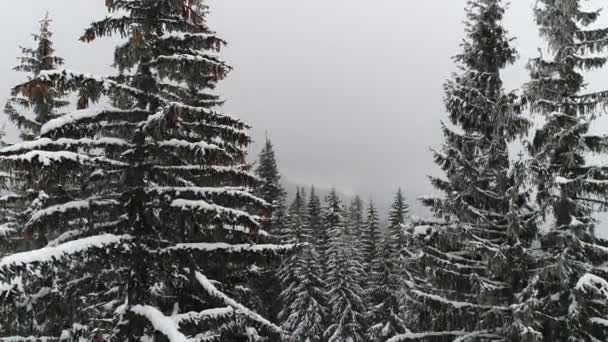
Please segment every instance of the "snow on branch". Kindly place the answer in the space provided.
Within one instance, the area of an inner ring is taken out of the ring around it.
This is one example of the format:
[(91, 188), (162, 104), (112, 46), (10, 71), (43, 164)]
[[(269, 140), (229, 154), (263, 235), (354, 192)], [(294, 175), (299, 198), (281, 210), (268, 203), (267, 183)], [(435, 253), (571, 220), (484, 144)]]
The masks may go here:
[(239, 244), (217, 243), (182, 243), (165, 249), (169, 251), (174, 250), (196, 250), (208, 252), (217, 251), (221, 251), (227, 253), (239, 253), (248, 252), (257, 253), (272, 252), (277, 253), (289, 251), (295, 248), (296, 244), (286, 244), (282, 245), (270, 244)]
[(582, 292), (582, 293), (589, 294), (594, 297), (603, 297), (604, 299), (608, 299), (608, 281), (602, 278), (597, 276), (590, 273), (586, 273), (580, 278), (575, 286), (575, 289)]
[(167, 336), (170, 342), (188, 342), (188, 339), (179, 330), (177, 323), (171, 318), (166, 316), (156, 308), (148, 305), (136, 305), (130, 308), (130, 311), (138, 315), (145, 317), (153, 326), (157, 330)]
[(175, 199), (171, 204), (172, 207), (180, 208), (185, 211), (202, 211), (212, 213), (216, 213), (216, 215), (226, 215), (234, 220), (245, 219), (247, 222), (257, 226), (259, 225), (257, 218), (241, 210), (228, 208), (206, 202), (207, 201), (199, 200)]
[(34, 263), (39, 262), (48, 262), (66, 256), (74, 254), (93, 248), (101, 248), (133, 239), (131, 235), (123, 235), (103, 234), (100, 235), (88, 237), (64, 243), (55, 247), (45, 247), (40, 249), (8, 255), (0, 260), (0, 268)]
[(443, 297), (436, 295), (430, 294), (417, 290), (412, 290), (412, 293), (418, 296), (426, 298), (433, 301), (440, 302), (458, 309), (469, 307), (478, 308), (488, 309), (492, 309), (507, 310), (507, 308), (502, 306), (494, 306), (480, 305), (472, 303), (467, 302), (455, 301), (449, 300)]
[(34, 150), (23, 154), (11, 156), (6, 156), (0, 157), (0, 161), (32, 163), (36, 161), (44, 166), (50, 166), (56, 163), (61, 163), (69, 161), (80, 164), (92, 163), (93, 164), (99, 163), (117, 166), (125, 166), (126, 164), (111, 159), (99, 157), (90, 157), (86, 155), (76, 153), (67, 151), (48, 151)]
[(233, 198), (241, 198), (263, 206), (269, 206), (271, 205), (259, 197), (252, 195), (245, 187), (219, 187), (221, 188), (213, 187), (152, 187), (145, 190), (149, 193), (155, 193), (160, 195), (169, 194), (177, 196), (182, 196), (186, 194), (203, 197), (212, 197), (225, 196)]
[(41, 138), (36, 140), (20, 142), (4, 148), (0, 149), (0, 155), (6, 155), (34, 150), (39, 150), (45, 148), (60, 148), (64, 149), (68, 148), (86, 146), (94, 148), (101, 147), (114, 146), (128, 147), (132, 145), (122, 139), (106, 137), (101, 137), (96, 139), (84, 138), (78, 139), (62, 138), (55, 140), (47, 138)]
[(131, 110), (124, 110), (111, 107), (105, 107), (103, 108), (89, 108), (75, 111), (51, 120), (44, 124), (41, 128), (40, 134), (44, 136), (50, 132), (60, 129), (65, 126), (78, 123), (79, 121), (93, 119), (111, 113), (122, 114), (126, 115), (135, 113), (137, 114), (142, 113), (143, 110), (139, 109)]
[(198, 322), (210, 320), (219, 319), (231, 315), (236, 311), (231, 307), (224, 307), (220, 308), (216, 308), (204, 310), (200, 312), (189, 312), (181, 314), (177, 314), (170, 317), (178, 324), (182, 324), (192, 322)]
[(0, 342), (51, 342), (58, 341), (61, 339), (56, 337), (40, 336), (10, 336), (8, 337), (0, 337)]
[(76, 211), (87, 210), (92, 209), (96, 207), (117, 206), (119, 202), (115, 200), (102, 199), (98, 198), (88, 198), (90, 199), (72, 201), (61, 204), (50, 206), (41, 210), (35, 212), (25, 226), (29, 226), (39, 221), (45, 217), (54, 215), (58, 213), (66, 213), (72, 211)]
[(402, 342), (414, 340), (427, 338), (434, 337), (453, 337), (451, 338), (463, 336), (470, 333), (463, 331), (444, 331), (442, 332), (435, 332), (413, 333), (407, 333), (398, 335), (391, 338), (386, 342)]
[(271, 322), (267, 320), (258, 314), (250, 310), (244, 306), (217, 289), (203, 274), (197, 271), (195, 274), (196, 279), (205, 290), (208, 294), (224, 303), (224, 304), (233, 308), (240, 313), (244, 314), (246, 316), (250, 319), (266, 327), (273, 332), (278, 335), (283, 335), (282, 329)]

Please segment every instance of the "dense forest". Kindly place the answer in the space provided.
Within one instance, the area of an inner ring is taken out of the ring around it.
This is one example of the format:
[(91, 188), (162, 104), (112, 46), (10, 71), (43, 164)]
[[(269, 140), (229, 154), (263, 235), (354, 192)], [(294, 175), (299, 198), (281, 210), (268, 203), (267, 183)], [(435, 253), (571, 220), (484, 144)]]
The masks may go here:
[[(343, 197), (336, 189), (322, 196), (313, 184), (286, 190), (274, 144), (267, 137), (258, 156), (248, 156), (252, 140), (247, 123), (220, 110), (225, 100), (215, 88), (233, 69), (220, 56), (226, 42), (207, 25), (208, 7), (203, 0), (105, 0), (108, 14), (84, 29), (80, 38), (85, 46), (105, 36), (122, 38), (114, 50), (113, 73), (99, 76), (67, 68), (70, 62), (54, 50), (51, 15), (42, 18), (29, 46), (20, 48), (19, 64), (13, 69), (23, 74), (23, 82), (14, 86), (4, 109), (6, 121), (19, 132), (19, 142), (9, 144), (2, 133), (0, 154), (0, 340), (8, 342), (94, 341), (246, 342), (263, 341), (320, 342), (490, 341), (542, 342), (608, 341), (608, 241), (595, 236), (596, 215), (608, 206), (608, 166), (600, 160), (608, 150), (608, 134), (593, 134), (589, 127), (606, 111), (608, 91), (587, 92), (586, 75), (601, 70), (608, 60), (608, 29), (596, 25), (602, 10), (589, 8), (583, 0), (537, 0), (532, 11), (544, 44), (539, 57), (528, 61), (529, 80), (514, 91), (506, 91), (500, 74), (519, 59), (513, 40), (502, 24), (507, 6), (502, 0), (468, 0), (461, 50), (453, 59), (458, 71), (443, 83), (446, 120), (441, 125), (444, 142), (431, 153), (442, 175), (429, 178), (436, 195), (411, 200), (397, 187), (386, 218), (371, 198)], [(426, 218), (412, 218), (408, 201), (421, 201), (431, 212)]]

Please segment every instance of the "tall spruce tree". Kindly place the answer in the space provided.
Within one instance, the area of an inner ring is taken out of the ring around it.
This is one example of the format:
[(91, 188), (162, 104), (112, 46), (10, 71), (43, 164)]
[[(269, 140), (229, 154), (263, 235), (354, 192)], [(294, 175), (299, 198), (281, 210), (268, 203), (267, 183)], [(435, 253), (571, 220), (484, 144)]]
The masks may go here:
[(608, 203), (608, 170), (604, 164), (593, 162), (599, 158), (590, 155), (607, 153), (607, 141), (604, 135), (590, 134), (589, 127), (608, 98), (608, 91), (586, 92), (584, 72), (605, 67), (608, 42), (608, 30), (593, 25), (600, 17), (600, 10), (590, 9), (580, 0), (540, 0), (534, 10), (535, 18), (548, 47), (548, 54), (532, 60), (530, 64), (531, 80), (525, 87), (532, 111), (544, 117), (544, 124), (536, 132), (531, 148), (534, 159), (533, 167), (538, 183), (537, 202), (547, 215), (549, 231), (541, 237), (543, 256), (526, 298), (532, 305), (540, 337), (536, 340), (551, 341), (599, 341), (608, 339), (608, 324), (605, 319), (608, 313), (608, 274), (602, 266), (608, 259), (608, 241), (598, 239), (594, 234), (594, 211), (599, 207), (605, 208)]
[(358, 244), (363, 233), (364, 220), (363, 213), (364, 209), (363, 206), (363, 202), (359, 196), (355, 196), (352, 200), (349, 207), (349, 221), (353, 231), (353, 235), (356, 239)]
[[(18, 58), (21, 63), (12, 69), (27, 74), (26, 80), (13, 88), (4, 109), (9, 121), (18, 128), (21, 140), (30, 141), (39, 136), (42, 125), (63, 114), (59, 111), (70, 103), (64, 99), (65, 94), (60, 90), (41, 81), (37, 78), (41, 72), (60, 69), (64, 63), (63, 59), (55, 55), (50, 28), (51, 21), (48, 12), (39, 23), (39, 31), (31, 36), (36, 44), (34, 47), (21, 47), (22, 56)], [(40, 203), (48, 197), (45, 192), (35, 192), (28, 188), (19, 188), (15, 183), (14, 179), (24, 176), (16, 172), (3, 175), (2, 179), (6, 193), (0, 200), (0, 204), (3, 215), (1, 219), (3, 232), (0, 236), (5, 253), (32, 248), (44, 244), (44, 238), (39, 241), (22, 230), (30, 214), (36, 210)], [(27, 206), (36, 198), (34, 207)]]
[(281, 281), (283, 285), (281, 296), (283, 303), (283, 309), (280, 315), (280, 320), (288, 336), (287, 340), (295, 342), (316, 342), (323, 341), (326, 298), (324, 292), (325, 285), (319, 266), (319, 257), (313, 242), (308, 216), (308, 209), (304, 197), (298, 188), (295, 197), (290, 207), (287, 219), (286, 235), (289, 242), (300, 244), (305, 243), (301, 249), (300, 253), (289, 255), (281, 268)]
[(388, 227), (388, 233), (390, 237), (389, 241), (394, 244), (391, 248), (399, 253), (404, 243), (404, 238), (403, 236), (405, 227), (409, 212), (409, 205), (407, 204), (401, 188), (399, 188), (396, 193), (389, 212)]
[[(511, 259), (529, 245), (535, 229), (526, 215), (528, 210), (525, 202), (512, 206), (513, 176), (511, 172), (507, 144), (527, 131), (529, 123), (519, 115), (516, 95), (504, 92), (500, 74), (502, 69), (516, 60), (516, 54), (502, 24), (504, 9), (501, 0), (469, 0), (467, 4), (466, 37), (462, 44), (462, 52), (454, 58), (460, 69), (445, 85), (445, 103), (451, 125), (442, 124), (445, 141), (440, 150), (434, 152), (435, 163), (446, 173), (444, 178), (431, 178), (432, 184), (444, 197), (423, 199), (423, 203), (430, 207), (438, 218), (447, 223), (414, 227), (420, 246), (420, 253), (406, 262), (413, 281), (407, 292), (405, 305), (410, 326), (415, 333), (402, 335), (392, 341), (423, 340), (449, 341), (459, 338), (463, 340), (500, 340), (513, 333), (512, 316), (510, 306), (518, 301), (516, 296), (526, 284), (510, 278), (519, 272), (502, 273), (493, 263), (498, 260)], [(526, 216), (524, 228), (510, 237), (510, 218)]]
[(32, 35), (36, 47), (21, 47), (22, 56), (18, 58), (21, 63), (12, 70), (27, 73), (27, 80), (13, 88), (11, 95), (5, 107), (4, 112), (12, 123), (16, 125), (23, 140), (32, 140), (40, 135), (40, 129), (45, 123), (62, 114), (57, 111), (69, 104), (64, 98), (64, 94), (55, 87), (51, 87), (37, 79), (41, 72), (51, 70), (56, 70), (62, 67), (64, 60), (56, 55), (52, 40), (52, 33), (49, 28), (52, 21), (47, 13), (40, 23), (39, 31)]
[(402, 299), (404, 290), (406, 285), (403, 277), (405, 264), (401, 251), (404, 246), (404, 235), (405, 223), (409, 209), (400, 188), (396, 194), (389, 215), (389, 225), (383, 240), (377, 248), (379, 248), (373, 277), (373, 281), (369, 293), (369, 326), (367, 337), (369, 341), (383, 342), (396, 335), (409, 332), (403, 317)]
[(323, 219), (325, 228), (329, 234), (328, 263), (329, 272), (327, 276), (328, 282), (328, 290), (327, 294), (330, 308), (330, 323), (325, 333), (325, 337), (328, 342), (357, 342), (364, 341), (365, 324), (364, 317), (365, 307), (363, 290), (360, 285), (358, 277), (363, 273), (361, 264), (354, 258), (350, 257), (354, 254), (353, 234), (347, 225), (346, 213), (341, 200), (333, 189), (326, 199), (326, 206)]
[(281, 238), (283, 234), (283, 225), (285, 225), (285, 207), (286, 193), (281, 183), (281, 177), (276, 159), (273, 145), (270, 139), (266, 137), (264, 146), (259, 155), (258, 165), (255, 170), (256, 175), (262, 180), (256, 190), (256, 195), (273, 205), (267, 222), (267, 231)]
[[(264, 145), (258, 156), (258, 163), (254, 173), (261, 179), (254, 193), (259, 197), (271, 204), (271, 207), (262, 211), (261, 215), (264, 219), (264, 229), (268, 232), (273, 235), (276, 241), (286, 241), (290, 238), (287, 229), (286, 204), (286, 192), (281, 183), (281, 176), (275, 154), (274, 147), (270, 139), (266, 135)], [(261, 270), (257, 277), (253, 278), (253, 286), (260, 295), (261, 302), (257, 305), (258, 311), (266, 316), (272, 321), (278, 322), (278, 316), (281, 309), (281, 301), (277, 300), (282, 290), (278, 274), (280, 260), (276, 260), (274, 263)]]
[[(254, 241), (262, 241), (268, 234), (260, 230), (261, 218), (248, 212), (271, 206), (250, 193), (257, 180), (248, 170), (245, 158), (250, 139), (244, 122), (215, 110), (222, 100), (210, 92), (230, 68), (220, 59), (218, 52), (225, 43), (205, 25), (206, 6), (199, 0), (114, 0), (105, 2), (113, 15), (92, 24), (81, 39), (88, 42), (117, 33), (128, 38), (114, 53), (118, 76), (94, 77), (65, 70), (41, 72), (37, 80), (62, 90), (80, 92), (79, 110), (48, 122), (40, 128), (41, 139), (13, 146), (0, 159), (2, 168), (27, 173), (20, 181), (35, 190), (44, 190), (50, 178), (63, 188), (62, 196), (54, 195), (29, 217), (26, 228), (35, 232), (48, 230), (45, 234), (53, 238), (45, 248), (4, 257), (0, 262), (2, 302), (0, 330), (4, 336), (30, 336), (34, 339), (105, 340), (157, 340), (186, 341), (186, 336), (198, 341), (280, 340), (282, 330), (242, 304), (251, 301), (252, 292), (247, 286), (254, 260), (265, 259), (289, 247), (271, 244), (255, 245)], [(85, 108), (103, 96), (109, 97), (111, 106)], [(32, 301), (25, 303), (20, 299), (25, 295)]]
[(363, 244), (363, 257), (364, 265), (367, 281), (366, 288), (369, 289), (375, 283), (378, 278), (382, 247), (382, 233), (380, 230), (379, 218), (377, 210), (373, 201), (370, 199), (367, 210), (365, 223), (361, 240)]

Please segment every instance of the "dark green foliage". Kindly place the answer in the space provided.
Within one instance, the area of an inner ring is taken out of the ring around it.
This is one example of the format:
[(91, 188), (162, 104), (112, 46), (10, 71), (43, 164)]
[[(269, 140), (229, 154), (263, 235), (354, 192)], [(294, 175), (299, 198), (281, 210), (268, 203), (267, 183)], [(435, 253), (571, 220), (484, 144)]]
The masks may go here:
[(542, 256), (538, 263), (533, 281), (523, 298), (531, 309), (529, 313), (537, 322), (539, 341), (599, 341), (608, 339), (608, 325), (604, 319), (608, 313), (607, 300), (608, 287), (606, 270), (600, 267), (608, 260), (608, 243), (595, 237), (593, 212), (598, 208), (605, 209), (608, 190), (608, 171), (604, 165), (592, 162), (591, 153), (606, 154), (606, 137), (590, 134), (588, 130), (608, 97), (607, 91), (585, 93), (584, 72), (604, 67), (607, 61), (603, 55), (607, 50), (608, 30), (591, 25), (599, 19), (600, 10), (590, 10), (584, 1), (572, 0), (563, 1), (540, 0), (535, 9), (535, 18), (542, 36), (547, 42), (549, 54), (532, 60), (530, 64), (531, 81), (525, 87), (532, 111), (545, 117), (544, 124), (537, 130), (530, 148), (533, 158), (532, 168), (538, 183), (537, 203), (549, 220), (550, 230), (541, 237)]
[(370, 283), (368, 295), (369, 306), (368, 321), (369, 326), (367, 337), (369, 341), (383, 342), (396, 335), (409, 332), (406, 321), (402, 304), (404, 292), (407, 288), (404, 276), (404, 260), (401, 252), (405, 242), (404, 231), (408, 208), (401, 190), (399, 189), (392, 204), (389, 216), (389, 226), (382, 239), (378, 236), (377, 217), (372, 203), (369, 208), (368, 213), (369, 245), (368, 249), (370, 263), (368, 267), (370, 270), (367, 276)]
[[(418, 340), (452, 341), (454, 331), (462, 332), (462, 340), (488, 340), (505, 338), (512, 326), (511, 304), (517, 302), (516, 294), (527, 282), (515, 281), (514, 273), (526, 279), (526, 266), (513, 262), (517, 260), (525, 265), (527, 250), (535, 233), (532, 215), (522, 194), (526, 189), (515, 188), (517, 176), (510, 170), (508, 143), (526, 133), (529, 123), (518, 115), (520, 109), (516, 95), (504, 92), (500, 74), (501, 70), (516, 61), (516, 53), (501, 23), (504, 13), (502, 0), (469, 0), (467, 4), (466, 37), (462, 44), (462, 52), (454, 58), (460, 69), (445, 85), (445, 103), (450, 123), (442, 125), (445, 141), (440, 150), (434, 152), (435, 162), (444, 172), (444, 178), (431, 178), (432, 185), (444, 195), (440, 198), (426, 198), (422, 200), (441, 221), (417, 225), (412, 232), (413, 245), (421, 249), (419, 253), (407, 253), (406, 268), (408, 277), (412, 282), (406, 296), (407, 319), (411, 329), (420, 333)], [(505, 273), (505, 266), (518, 268)]]
[[(256, 214), (269, 208), (270, 204), (251, 194), (258, 179), (249, 173), (245, 157), (250, 140), (245, 122), (216, 111), (221, 99), (209, 92), (230, 69), (217, 55), (224, 43), (205, 24), (206, 6), (199, 0), (115, 0), (107, 2), (112, 16), (92, 24), (83, 37), (83, 41), (93, 42), (97, 37), (119, 35), (128, 39), (116, 49), (114, 62), (119, 72), (116, 76), (94, 77), (69, 71), (42, 71), (35, 81), (79, 96), (79, 110), (48, 122), (41, 127), (39, 139), (2, 150), (0, 164), (3, 169), (22, 174), (20, 185), (36, 192), (45, 191), (49, 197), (30, 214), (25, 229), (45, 239), (46, 248), (5, 257), (0, 263), (2, 335), (53, 339), (62, 338), (130, 341), (190, 337), (199, 340), (241, 341), (253, 338), (259, 341), (281, 340), (280, 328), (243, 306), (258, 302), (257, 294), (247, 286), (262, 265), (291, 247), (271, 244), (255, 245), (269, 241), (268, 234), (260, 229), (262, 218)], [(108, 99), (111, 106), (88, 108), (93, 102)], [(34, 297), (37, 303), (24, 309), (21, 299)], [(160, 326), (159, 320), (177, 331), (173, 334)]]
[[(22, 56), (18, 58), (21, 63), (13, 69), (27, 74), (27, 81), (14, 87), (4, 110), (10, 121), (18, 127), (22, 140), (32, 140), (39, 135), (41, 126), (50, 120), (62, 114), (56, 111), (69, 103), (61, 98), (66, 95), (55, 87), (51, 87), (37, 79), (41, 72), (59, 69), (64, 63), (63, 59), (55, 55), (50, 28), (51, 19), (48, 14), (40, 22), (40, 28), (38, 33), (31, 35), (37, 44), (34, 48), (21, 47)], [(33, 112), (34, 116), (30, 116), (28, 112)]]
[(264, 147), (259, 155), (258, 165), (255, 170), (256, 174), (261, 180), (260, 184), (256, 189), (256, 195), (272, 205), (272, 210), (268, 215), (269, 219), (267, 222), (267, 230), (282, 239), (285, 212), (285, 201), (286, 193), (281, 184), (281, 178), (276, 159), (273, 145), (270, 139), (266, 138)]
[(369, 288), (376, 280), (379, 274), (379, 266), (381, 261), (382, 245), (382, 234), (380, 230), (378, 213), (373, 201), (370, 201), (368, 205), (365, 224), (362, 236), (363, 251), (363, 259), (368, 282), (366, 288)]
[(352, 257), (355, 253), (353, 231), (348, 227), (344, 209), (341, 201), (334, 190), (326, 198), (326, 206), (323, 216), (323, 222), (329, 236), (328, 261), (328, 302), (330, 310), (330, 323), (324, 335), (328, 342), (360, 342), (365, 340), (364, 335), (365, 330), (364, 317), (365, 307), (363, 290), (360, 285), (360, 276), (364, 273), (363, 268), (357, 259)]
[[(20, 64), (13, 69), (27, 74), (26, 81), (14, 87), (4, 109), (9, 121), (18, 128), (21, 140), (31, 141), (40, 135), (40, 128), (49, 121), (62, 115), (59, 110), (70, 104), (64, 98), (66, 93), (41, 81), (37, 77), (43, 72), (59, 69), (64, 63), (63, 59), (55, 55), (50, 27), (52, 21), (48, 14), (40, 22), (40, 27), (38, 32), (32, 36), (36, 46), (32, 48), (26, 47), (21, 48), (22, 55), (19, 59)], [(34, 191), (29, 186), (21, 187), (16, 180), (27, 176), (17, 171), (1, 174), (5, 196), (0, 197), (2, 230), (0, 237), (3, 253), (24, 250), (39, 247), (45, 243), (44, 238), (40, 236), (34, 236), (23, 230), (29, 215), (49, 197), (45, 191)], [(3, 145), (7, 145), (4, 139), (6, 125), (5, 121), (2, 135)], [(45, 181), (54, 181), (50, 179)]]
[[(316, 342), (323, 341), (324, 325), (327, 314), (326, 301), (324, 290), (326, 286), (321, 270), (319, 256), (312, 235), (308, 209), (302, 192), (298, 189), (294, 201), (290, 207), (287, 219), (287, 236), (289, 241), (296, 243), (305, 243), (299, 253), (288, 256), (281, 268), (281, 281), (283, 288), (281, 299), (284, 305), (280, 315), (280, 320), (288, 336), (287, 340), (295, 342)], [(311, 201), (319, 201), (315, 198), (314, 189), (311, 194)]]

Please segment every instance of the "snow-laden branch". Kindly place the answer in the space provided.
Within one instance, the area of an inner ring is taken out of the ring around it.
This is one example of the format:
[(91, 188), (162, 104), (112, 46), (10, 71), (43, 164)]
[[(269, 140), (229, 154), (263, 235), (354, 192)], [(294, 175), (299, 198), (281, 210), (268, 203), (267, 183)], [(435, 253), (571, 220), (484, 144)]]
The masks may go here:
[(197, 271), (195, 274), (196, 279), (205, 290), (210, 295), (223, 302), (224, 304), (233, 308), (238, 312), (243, 314), (252, 320), (266, 327), (270, 330), (278, 335), (283, 335), (282, 329), (271, 322), (267, 320), (258, 314), (250, 310), (244, 306), (217, 289), (203, 274)]
[(188, 342), (188, 339), (179, 330), (177, 323), (170, 317), (165, 316), (164, 314), (154, 307), (147, 305), (136, 305), (130, 308), (130, 311), (146, 318), (156, 330), (167, 336), (170, 342)]
[(18, 265), (23, 265), (38, 262), (47, 262), (84, 251), (91, 248), (101, 248), (133, 239), (131, 235), (124, 235), (102, 234), (88, 237), (64, 243), (55, 247), (45, 247), (40, 249), (8, 255), (0, 260), (0, 268)]

